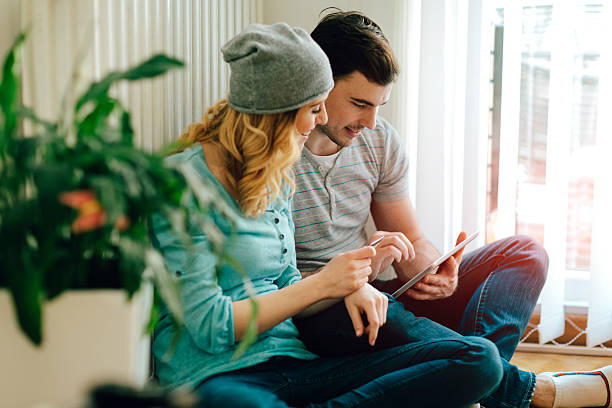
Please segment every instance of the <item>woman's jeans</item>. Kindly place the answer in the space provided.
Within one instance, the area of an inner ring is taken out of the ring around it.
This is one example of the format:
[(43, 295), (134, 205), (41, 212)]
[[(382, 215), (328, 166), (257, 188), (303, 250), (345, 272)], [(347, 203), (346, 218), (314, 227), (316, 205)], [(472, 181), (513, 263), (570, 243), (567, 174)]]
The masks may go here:
[(299, 360), (287, 357), (274, 357), (269, 361), (247, 368), (212, 376), (197, 387), (197, 392), (204, 407), (262, 408), (296, 406), (325, 407), (466, 407), (488, 395), (501, 382), (502, 370), (498, 351), (490, 341), (476, 337), (463, 337), (455, 335), (450, 338), (440, 338), (411, 342), (407, 344), (350, 356), (321, 357), (314, 360)]
[[(532, 313), (545, 280), (548, 266), (548, 258), (544, 249), (529, 237), (517, 236), (497, 241), (464, 256), (459, 269), (459, 283), (457, 291), (450, 298), (433, 301), (416, 301), (405, 296), (400, 297), (401, 303), (390, 300), (387, 316), (387, 323), (380, 328), (376, 343), (372, 348), (367, 342), (367, 336), (355, 337), (353, 326), (342, 302), (312, 317), (295, 321), (303, 341), (309, 350), (321, 355), (348, 355), (440, 338), (460, 338), (464, 336), (475, 336), (487, 338), (497, 346), (503, 369), (503, 378), (499, 386), (491, 395), (479, 401), (488, 408), (503, 407), (528, 407), (535, 387), (535, 374), (520, 370), (509, 362)], [(400, 286), (402, 282), (388, 282), (376, 287), (389, 293)], [(437, 383), (443, 393), (449, 383)]]

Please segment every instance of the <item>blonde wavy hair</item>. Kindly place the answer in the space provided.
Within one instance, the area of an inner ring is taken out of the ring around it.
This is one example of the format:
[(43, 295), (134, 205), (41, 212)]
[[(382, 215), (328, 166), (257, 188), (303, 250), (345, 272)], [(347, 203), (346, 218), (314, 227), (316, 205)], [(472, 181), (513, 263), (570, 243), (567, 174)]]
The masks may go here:
[(291, 173), (291, 165), (298, 159), (299, 153), (295, 123), (297, 110), (275, 114), (247, 114), (236, 111), (227, 104), (227, 99), (222, 99), (206, 111), (201, 122), (190, 125), (180, 137), (181, 150), (196, 143), (212, 143), (220, 147), (228, 164), (228, 179), (238, 198), (238, 204), (247, 216), (260, 216), (267, 208), (270, 202), (276, 199), (288, 185), (288, 194), (292, 193), (295, 186)]

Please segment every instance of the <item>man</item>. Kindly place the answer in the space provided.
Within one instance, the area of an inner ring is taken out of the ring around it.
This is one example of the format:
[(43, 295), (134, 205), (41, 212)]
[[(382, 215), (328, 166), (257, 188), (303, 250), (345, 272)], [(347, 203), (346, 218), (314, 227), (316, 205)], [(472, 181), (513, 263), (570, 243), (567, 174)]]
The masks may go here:
[[(438, 257), (440, 252), (423, 236), (408, 194), (407, 183), (408, 162), (400, 138), (389, 123), (377, 114), (378, 108), (388, 102), (393, 82), (400, 71), (395, 57), (379, 26), (364, 15), (354, 12), (334, 12), (323, 17), (311, 35), (326, 53), (331, 63), (335, 85), (326, 102), (328, 122), (312, 131), (299, 161), (295, 166), (296, 191), (293, 200), (293, 214), (298, 267), (304, 276), (314, 273), (337, 253), (359, 248), (383, 236), (372, 262), (371, 284), (345, 298), (345, 302), (297, 323), (306, 345), (321, 354), (352, 353), (389, 346), (448, 334), (451, 329), (463, 335), (486, 337), (498, 346), (504, 369), (504, 379), (498, 390), (484, 401), (484, 406), (552, 406), (556, 387), (566, 392), (557, 394), (556, 406), (582, 406), (595, 402), (574, 400), (567, 396), (576, 384), (574, 376), (563, 376), (564, 382), (545, 376), (539, 376), (519, 370), (509, 362), (531, 315), (546, 277), (548, 258), (543, 248), (529, 237), (517, 236), (497, 241), (464, 256), (460, 252), (439, 267), (436, 274), (426, 276), (399, 298), (409, 313), (375, 289), (390, 293)], [(607, 367), (605, 373), (591, 382), (599, 405), (606, 403), (607, 379), (612, 378), (612, 367)], [(392, 264), (399, 278), (389, 282), (375, 280), (378, 273)], [(378, 230), (368, 238), (363, 227), (370, 212)], [(356, 344), (352, 337), (368, 333), (368, 339)], [(426, 317), (446, 327), (415, 317), (411, 314)], [(466, 238), (463, 232), (457, 241)]]

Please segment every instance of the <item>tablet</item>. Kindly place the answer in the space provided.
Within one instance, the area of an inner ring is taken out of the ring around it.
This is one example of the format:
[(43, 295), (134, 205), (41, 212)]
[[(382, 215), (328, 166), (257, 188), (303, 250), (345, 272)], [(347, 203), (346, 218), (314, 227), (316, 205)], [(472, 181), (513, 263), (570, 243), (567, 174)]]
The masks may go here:
[(437, 259), (431, 264), (419, 273), (412, 278), (398, 289), (392, 294), (393, 298), (396, 298), (403, 293), (426, 275), (433, 272), (437, 270), (437, 267), (449, 258), (455, 254), (478, 236), (478, 231), (476, 231), (445, 254), (441, 256)]

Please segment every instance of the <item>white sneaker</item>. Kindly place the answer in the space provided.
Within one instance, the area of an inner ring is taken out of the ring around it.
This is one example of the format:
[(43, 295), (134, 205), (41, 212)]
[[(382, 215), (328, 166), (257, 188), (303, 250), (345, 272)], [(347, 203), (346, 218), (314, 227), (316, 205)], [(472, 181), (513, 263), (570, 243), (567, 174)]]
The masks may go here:
[(611, 393), (612, 375), (612, 364), (592, 371), (554, 372), (546, 372), (540, 374), (550, 376), (555, 384), (556, 392), (553, 408), (603, 407), (606, 408), (612, 408), (612, 397)]

